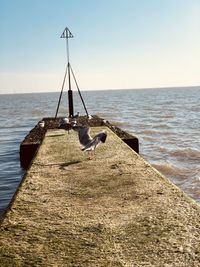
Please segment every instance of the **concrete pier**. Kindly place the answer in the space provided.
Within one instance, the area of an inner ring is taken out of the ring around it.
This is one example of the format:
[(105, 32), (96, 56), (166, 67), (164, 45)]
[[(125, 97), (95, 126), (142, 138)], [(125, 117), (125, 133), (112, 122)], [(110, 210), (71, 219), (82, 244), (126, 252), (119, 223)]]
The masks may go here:
[(88, 160), (87, 155), (80, 150), (76, 131), (68, 133), (63, 130), (48, 130), (32, 164), (28, 171), (11, 207), (1, 225), (0, 232), (0, 266), (106, 266), (145, 267), (149, 266), (170, 267), (200, 267), (200, 206), (188, 197), (178, 188), (154, 169), (109, 129), (105, 127), (92, 127), (92, 135), (105, 128), (108, 133), (106, 143), (97, 148), (95, 158)]
[[(21, 167), (25, 169), (27, 169), (29, 166), (44, 138), (45, 133), (50, 129), (58, 129), (60, 124), (60, 119), (63, 119), (61, 118), (54, 118), (51, 117), (47, 118), (43, 118), (42, 121), (44, 121), (44, 127), (40, 127), (38, 123), (28, 134), (23, 141), (20, 146), (20, 159)], [(87, 116), (81, 116), (76, 119), (78, 125), (83, 125), (91, 127), (104, 126), (108, 127), (110, 129), (128, 145), (136, 152), (139, 153), (139, 141), (137, 137), (132, 135), (131, 134), (124, 131), (118, 127), (107, 121), (95, 115), (93, 115), (91, 119), (89, 119), (89, 121)]]

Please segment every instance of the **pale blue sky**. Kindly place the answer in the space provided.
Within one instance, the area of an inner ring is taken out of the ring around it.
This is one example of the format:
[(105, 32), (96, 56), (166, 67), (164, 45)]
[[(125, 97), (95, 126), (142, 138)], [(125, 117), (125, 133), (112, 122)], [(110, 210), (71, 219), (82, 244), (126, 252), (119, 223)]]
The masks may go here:
[(74, 36), (70, 41), (70, 49), (71, 63), (77, 78), (81, 90), (108, 89), (139, 88), (200, 85), (200, 0), (0, 0), (0, 93), (27, 92), (60, 91), (66, 63), (65, 40), (59, 37), (66, 26), (70, 29)]

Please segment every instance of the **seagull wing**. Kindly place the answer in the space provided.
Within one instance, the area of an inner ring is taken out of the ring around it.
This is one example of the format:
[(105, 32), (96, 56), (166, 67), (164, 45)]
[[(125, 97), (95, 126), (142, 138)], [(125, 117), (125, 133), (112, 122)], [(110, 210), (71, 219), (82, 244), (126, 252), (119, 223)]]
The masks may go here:
[(93, 140), (92, 139), (92, 138), (89, 133), (90, 132), (90, 128), (86, 127), (80, 127), (78, 132), (80, 144), (84, 147)]
[(95, 138), (93, 138), (87, 145), (82, 148), (83, 152), (84, 151), (94, 150), (101, 142), (99, 138), (97, 137)]
[(105, 143), (107, 137), (107, 133), (106, 132), (102, 132), (98, 134), (88, 143), (88, 144), (84, 146), (82, 150), (84, 151), (93, 150), (100, 144), (103, 143)]
[(105, 131), (103, 131), (99, 133), (93, 138), (96, 139), (94, 138), (99, 138), (102, 143), (105, 143), (107, 136), (107, 132)]

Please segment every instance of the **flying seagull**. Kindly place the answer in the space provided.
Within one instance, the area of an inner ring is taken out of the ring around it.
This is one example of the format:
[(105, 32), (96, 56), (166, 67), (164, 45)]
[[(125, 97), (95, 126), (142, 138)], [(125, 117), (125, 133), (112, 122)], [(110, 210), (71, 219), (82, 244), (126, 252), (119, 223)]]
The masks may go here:
[(80, 142), (82, 151), (87, 151), (89, 154), (89, 159), (92, 159), (91, 154), (93, 154), (95, 149), (102, 143), (105, 143), (107, 136), (107, 132), (105, 131), (103, 131), (99, 133), (92, 138), (90, 135), (90, 129), (89, 127), (79, 126), (75, 126), (72, 128), (76, 131), (78, 131), (79, 141)]

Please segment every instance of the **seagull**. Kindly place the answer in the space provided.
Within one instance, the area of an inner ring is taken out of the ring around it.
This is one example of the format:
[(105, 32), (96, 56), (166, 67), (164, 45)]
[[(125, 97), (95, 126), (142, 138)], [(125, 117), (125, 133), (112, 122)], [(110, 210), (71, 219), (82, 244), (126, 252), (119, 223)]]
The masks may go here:
[(69, 123), (69, 118), (65, 117), (63, 118), (61, 118), (61, 123)]
[(69, 130), (73, 129), (72, 128), (72, 125), (70, 123), (68, 118), (61, 118), (59, 121), (59, 128), (62, 129), (63, 129), (68, 131), (69, 134)]
[(76, 119), (73, 119), (71, 122), (71, 126), (73, 127), (77, 125), (77, 123)]
[(42, 128), (44, 128), (45, 124), (46, 123), (42, 120), (38, 122), (38, 126)]
[(74, 116), (73, 117), (73, 118), (77, 118), (80, 117), (80, 112), (76, 112), (78, 113)]
[(103, 131), (99, 133), (92, 138), (90, 135), (90, 129), (89, 127), (79, 126), (75, 126), (72, 128), (76, 131), (78, 131), (79, 141), (81, 145), (81, 150), (83, 151), (87, 151), (89, 155), (89, 159), (92, 159), (91, 154), (95, 152), (94, 151), (101, 143), (105, 143), (107, 136), (107, 132), (105, 131)]

